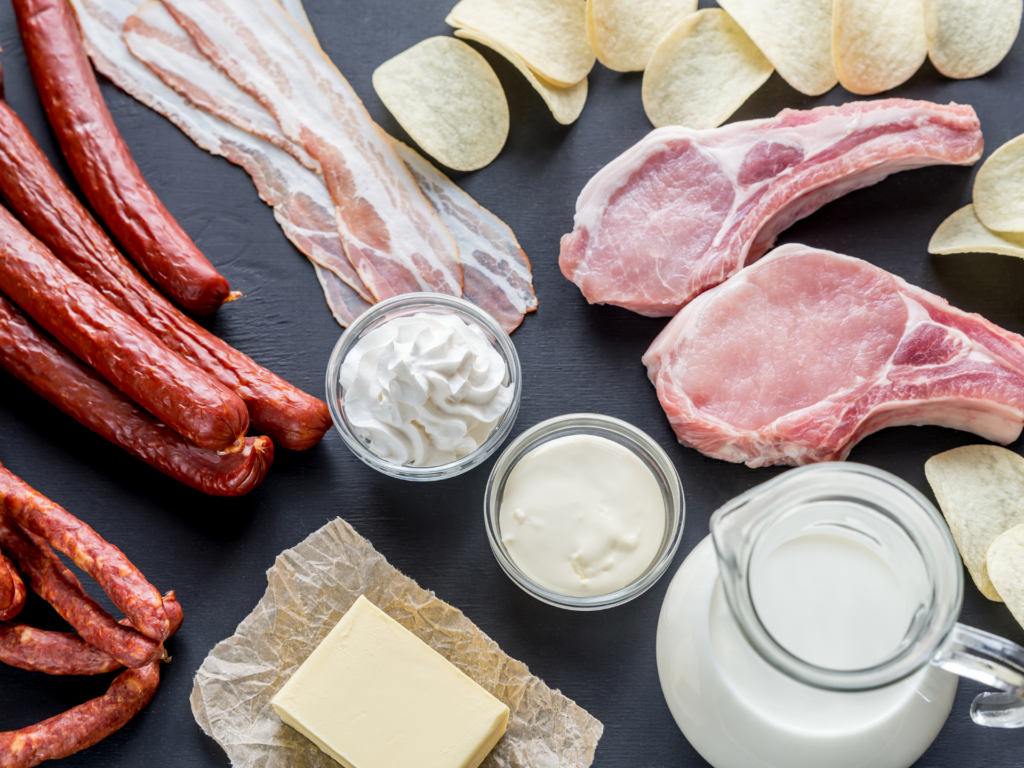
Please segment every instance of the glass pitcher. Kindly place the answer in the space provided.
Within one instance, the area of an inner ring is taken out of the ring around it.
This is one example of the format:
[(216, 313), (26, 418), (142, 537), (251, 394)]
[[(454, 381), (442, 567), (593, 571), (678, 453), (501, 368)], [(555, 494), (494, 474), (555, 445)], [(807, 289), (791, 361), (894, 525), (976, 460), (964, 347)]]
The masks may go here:
[[(886, 472), (863, 465), (829, 463), (794, 469), (734, 499), (711, 516), (711, 535), (690, 554), (670, 586), (659, 623), (658, 661), (663, 690), (678, 723), (692, 743), (716, 768), (735, 766), (910, 766), (936, 737), (952, 706), (958, 674), (997, 689), (977, 696), (970, 713), (980, 725), (1008, 728), (1024, 726), (1024, 647), (957, 622), (963, 600), (963, 568), (946, 522), (932, 504), (909, 484)], [(897, 630), (880, 654), (871, 655), (871, 647), (889, 624)], [(826, 597), (834, 592), (850, 602), (835, 612)], [(857, 594), (873, 583), (877, 592)], [(892, 603), (883, 616), (880, 603)], [(850, 571), (839, 567), (850, 558)]]

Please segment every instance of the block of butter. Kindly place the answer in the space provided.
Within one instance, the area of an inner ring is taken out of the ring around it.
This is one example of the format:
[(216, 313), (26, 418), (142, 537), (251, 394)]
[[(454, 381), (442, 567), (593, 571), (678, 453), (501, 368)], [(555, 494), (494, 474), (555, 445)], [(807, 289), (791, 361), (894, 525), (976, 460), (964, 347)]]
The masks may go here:
[(505, 732), (510, 709), (361, 595), (358, 600), (270, 702), (284, 722), (312, 740), (320, 749), (347, 768), (477, 768)]

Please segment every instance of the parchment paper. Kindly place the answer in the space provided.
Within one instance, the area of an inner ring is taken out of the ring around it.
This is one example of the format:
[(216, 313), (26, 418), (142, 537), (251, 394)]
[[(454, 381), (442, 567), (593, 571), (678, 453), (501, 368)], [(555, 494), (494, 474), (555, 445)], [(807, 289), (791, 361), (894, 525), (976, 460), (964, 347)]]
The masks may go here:
[(457, 609), (445, 603), (391, 566), (371, 545), (340, 518), (327, 524), (294, 548), (283, 552), (268, 573), (268, 590), (251, 614), (238, 627), (233, 636), (215, 646), (197, 673), (191, 698), (193, 713), (202, 729), (222, 746), (237, 768), (337, 768), (338, 764), (278, 718), (269, 701), (357, 599), (361, 593), (509, 707), (508, 731), (482, 765), (488, 768), (586, 768), (591, 765), (604, 726), (589, 713), (533, 675), (524, 664), (508, 656)]

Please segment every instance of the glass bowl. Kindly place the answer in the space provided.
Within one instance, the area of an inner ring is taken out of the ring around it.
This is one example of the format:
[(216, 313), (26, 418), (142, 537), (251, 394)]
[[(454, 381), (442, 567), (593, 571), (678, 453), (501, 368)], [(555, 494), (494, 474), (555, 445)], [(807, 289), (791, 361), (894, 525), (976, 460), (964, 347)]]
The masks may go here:
[[(682, 486), (676, 469), (663, 449), (648, 435), (624, 421), (598, 414), (569, 414), (542, 422), (523, 433), (505, 449), (492, 470), (485, 493), (484, 507), (485, 525), (492, 550), (500, 566), (516, 585), (535, 598), (551, 605), (571, 610), (586, 611), (606, 609), (626, 603), (647, 591), (664, 573), (670, 564), (681, 542), (685, 515), (685, 505)], [(499, 512), (505, 485), (513, 469), (526, 454), (545, 443), (564, 436), (582, 434), (606, 438), (626, 448), (636, 455), (653, 474), (662, 492), (666, 517), (665, 534), (657, 554), (646, 570), (635, 581), (623, 588), (603, 595), (572, 596), (555, 592), (533, 581), (515, 563), (502, 541)]]
[[(397, 296), (380, 302), (365, 312), (346, 329), (335, 346), (327, 366), (326, 379), (327, 402), (335, 427), (351, 451), (366, 464), (391, 477), (414, 481), (434, 481), (462, 474), (488, 459), (506, 439), (515, 421), (519, 409), (522, 385), (521, 367), (515, 348), (509, 336), (490, 315), (464, 299), (437, 293), (414, 293)], [(421, 313), (455, 315), (468, 324), (480, 328), (506, 364), (506, 380), (513, 388), (512, 402), (484, 442), (473, 452), (453, 462), (429, 467), (415, 467), (389, 462), (372, 452), (367, 441), (357, 434), (345, 413), (340, 375), (344, 359), (359, 340), (372, 330), (395, 318)]]

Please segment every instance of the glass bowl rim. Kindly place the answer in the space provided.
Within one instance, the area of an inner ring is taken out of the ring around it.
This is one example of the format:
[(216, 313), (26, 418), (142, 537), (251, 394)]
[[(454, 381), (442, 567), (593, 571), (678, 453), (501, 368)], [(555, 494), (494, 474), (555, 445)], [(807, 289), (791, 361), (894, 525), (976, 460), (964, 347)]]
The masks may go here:
[[(662, 577), (670, 565), (680, 545), (685, 524), (685, 501), (684, 490), (676, 468), (665, 451), (651, 436), (629, 423), (613, 417), (592, 413), (571, 413), (542, 421), (525, 431), (506, 447), (493, 468), (486, 487), (483, 506), (485, 527), (492, 552), (504, 572), (519, 588), (544, 603), (569, 610), (582, 611), (604, 610), (624, 604), (642, 595)], [(672, 504), (666, 506), (666, 531), (662, 546), (646, 570), (634, 581), (621, 589), (600, 595), (584, 596), (565, 595), (546, 588), (529, 578), (515, 563), (500, 542), (498, 516), (500, 509), (496, 494), (520, 459), (540, 444), (568, 434), (591, 434), (612, 439), (619, 443), (627, 442), (632, 450), (642, 452), (646, 463), (653, 463), (662, 473), (653, 472), (661, 490)]]
[[(388, 476), (411, 481), (435, 481), (459, 475), (486, 461), (503, 443), (514, 425), (520, 405), (522, 386), (522, 369), (516, 349), (509, 335), (490, 314), (464, 299), (446, 294), (432, 293), (408, 293), (389, 298), (374, 305), (357, 318), (341, 335), (333, 348), (326, 370), (327, 403), (335, 428), (354, 455), (369, 466)], [(396, 310), (446, 311), (483, 328), (494, 340), (492, 347), (496, 347), (505, 362), (513, 392), (512, 402), (486, 440), (473, 452), (453, 462), (429, 467), (416, 467), (394, 464), (373, 453), (355, 433), (349, 424), (340, 402), (340, 370), (345, 358), (365, 331)]]

